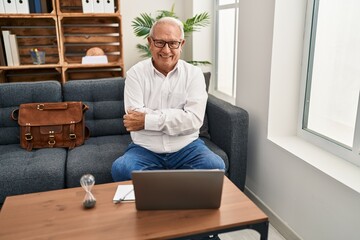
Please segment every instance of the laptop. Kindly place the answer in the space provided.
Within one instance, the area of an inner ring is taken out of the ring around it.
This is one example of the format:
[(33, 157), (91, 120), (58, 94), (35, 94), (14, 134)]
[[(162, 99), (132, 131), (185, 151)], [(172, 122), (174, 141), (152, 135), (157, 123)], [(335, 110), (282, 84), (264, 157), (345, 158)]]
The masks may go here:
[(137, 171), (132, 171), (132, 179), (134, 187), (136, 210), (166, 210), (189, 209), (215, 209), (220, 208), (224, 175), (224, 171), (216, 169), (214, 170), (159, 170)]

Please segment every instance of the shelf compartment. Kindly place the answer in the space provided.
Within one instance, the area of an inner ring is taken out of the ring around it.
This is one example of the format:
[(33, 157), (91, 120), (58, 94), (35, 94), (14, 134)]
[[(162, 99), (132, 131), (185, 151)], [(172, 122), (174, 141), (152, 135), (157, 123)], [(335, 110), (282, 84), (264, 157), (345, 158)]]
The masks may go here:
[(105, 78), (118, 77), (122, 77), (123, 75), (123, 69), (120, 67), (92, 67), (90, 68), (70, 68), (66, 70), (62, 75), (66, 78), (62, 80), (65, 81), (78, 80), (91, 79)]
[(27, 69), (5, 70), (0, 70), (0, 81), (1, 83), (10, 82), (25, 82), (44, 81), (55, 80), (61, 82), (61, 69), (59, 68), (38, 68), (36, 69)]
[[(83, 13), (82, 0), (56, 0), (57, 2), (57, 11), (58, 15), (70, 13), (78, 13), (82, 14)], [(114, 13), (119, 13), (120, 11), (120, 0), (114, 0)], [(97, 15), (103, 13), (92, 13)]]
[(59, 37), (56, 25), (56, 17), (44, 17), (40, 18), (0, 18), (0, 24), (1, 30), (9, 30), (11, 33), (16, 35), (19, 50), (20, 58), (20, 64), (23, 65), (32, 64), (31, 58), (29, 53), (30, 49), (36, 48), (46, 52), (46, 58), (45, 62), (48, 64), (57, 64), (60, 62), (59, 55), (59, 50), (58, 41)]
[[(0, 13), (0, 17), (1, 16), (3, 15), (7, 17), (12, 16), (20, 17), (25, 16), (23, 17), (28, 17), (30, 16), (35, 17), (43, 15), (56, 15), (55, 4), (55, 0), (41, 0), (41, 12), (35, 13), (36, 12), (22, 13)], [(0, 0), (0, 2), (4, 1), (8, 1), (6, 0)], [(33, 0), (25, 0), (28, 1), (35, 1)], [(31, 11), (31, 7), (29, 10)]]
[(99, 47), (104, 51), (108, 58), (109, 63), (115, 63), (120, 64), (122, 57), (122, 41), (121, 16), (113, 16), (111, 17), (68, 17), (59, 18), (61, 28), (60, 28), (63, 45), (61, 47), (64, 54), (64, 62), (68, 64), (76, 64), (81, 63), (82, 58), (86, 55), (87, 50), (93, 47)]

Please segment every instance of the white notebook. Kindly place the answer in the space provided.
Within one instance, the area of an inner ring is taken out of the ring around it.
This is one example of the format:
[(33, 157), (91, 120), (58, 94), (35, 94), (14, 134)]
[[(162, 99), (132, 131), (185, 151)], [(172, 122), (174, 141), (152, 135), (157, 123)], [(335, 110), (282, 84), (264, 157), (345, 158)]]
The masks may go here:
[(117, 189), (114, 196), (113, 201), (115, 203), (119, 203), (125, 201), (123, 202), (130, 201), (134, 201), (135, 199), (134, 189), (133, 185), (118, 185)]

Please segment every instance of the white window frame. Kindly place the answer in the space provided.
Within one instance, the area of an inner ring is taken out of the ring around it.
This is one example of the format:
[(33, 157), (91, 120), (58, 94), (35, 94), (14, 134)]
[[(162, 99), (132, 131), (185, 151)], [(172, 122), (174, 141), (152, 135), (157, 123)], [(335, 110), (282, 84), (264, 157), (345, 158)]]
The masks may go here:
[[(260, 140), (256, 145), (260, 148), (266, 148), (270, 155), (262, 156), (265, 160), (269, 157), (274, 158), (281, 156), (290, 156), (285, 159), (278, 159), (273, 161), (289, 161), (290, 166), (300, 167), (304, 170), (309, 170), (308, 175), (313, 176), (314, 172), (318, 172), (320, 177), (323, 173), (333, 180), (348, 187), (348, 188), (360, 194), (360, 168), (354, 164), (323, 149), (307, 141), (298, 134), (299, 115), (303, 106), (303, 102), (299, 102), (302, 91), (302, 85), (305, 81), (302, 82), (301, 75), (304, 66), (301, 65), (303, 57), (304, 43), (304, 38), (306, 17), (311, 9), (308, 5), (308, 1), (299, 1), (277, 0), (275, 5), (274, 24), (272, 31), (271, 72), (270, 71), (268, 114), (267, 129), (267, 141), (262, 140), (261, 132), (255, 134), (260, 136)], [(246, 102), (252, 100), (244, 99), (244, 96), (238, 96), (237, 102), (244, 101), (247, 109), (256, 121), (263, 121), (257, 117), (257, 110), (250, 108), (254, 105), (252, 103), (248, 109)], [(298, 164), (297, 161), (302, 161), (306, 164)], [(258, 131), (253, 128), (252, 131)]]
[(312, 38), (311, 39), (312, 33), (311, 34), (312, 27), (313, 15), (317, 13), (318, 9), (318, 0), (308, 0), (307, 9), (307, 13), (305, 30), (304, 39), (304, 48), (302, 69), (300, 103), (300, 111), (298, 125), (298, 135), (307, 141), (325, 150), (358, 166), (360, 166), (360, 156), (359, 152), (360, 148), (360, 104), (358, 104), (357, 115), (357, 119), (355, 128), (353, 148), (350, 148), (333, 140), (321, 135), (311, 131), (304, 129), (303, 124), (304, 118), (304, 114), (307, 114), (305, 110), (306, 94), (306, 87), (308, 79), (308, 65), (311, 50), (310, 47), (314, 42)]
[[(237, 42), (238, 35), (239, 15), (238, 17), (239, 10), (240, 0), (235, 0), (235, 3), (223, 5), (219, 5), (219, 0), (214, 1), (214, 8), (215, 24), (214, 28), (215, 39), (214, 50), (215, 54), (214, 65), (214, 73), (215, 73), (213, 78), (215, 83), (213, 88), (211, 92), (213, 95), (233, 104), (235, 104), (236, 94), (236, 90), (237, 68), (237, 58), (238, 40)], [(218, 28), (219, 30), (218, 11), (223, 10), (226, 9), (232, 9), (236, 10), (235, 13), (235, 18), (234, 39), (234, 43), (235, 49), (232, 62), (234, 71), (233, 70), (232, 89), (232, 94), (230, 95), (218, 90), (218, 83), (221, 79), (221, 75), (218, 79), (218, 54), (219, 56), (218, 49)]]

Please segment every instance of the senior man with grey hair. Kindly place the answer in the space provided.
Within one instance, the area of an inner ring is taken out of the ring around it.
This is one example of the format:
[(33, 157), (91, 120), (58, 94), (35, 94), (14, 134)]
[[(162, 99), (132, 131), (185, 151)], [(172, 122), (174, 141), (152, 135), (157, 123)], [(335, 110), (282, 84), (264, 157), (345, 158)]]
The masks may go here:
[[(131, 179), (131, 171), (138, 170), (181, 169), (224, 169), (225, 165), (222, 159), (210, 150), (199, 137), (199, 130), (202, 125), (208, 96), (206, 90), (204, 76), (202, 70), (180, 59), (181, 52), (185, 43), (183, 25), (180, 20), (170, 17), (164, 17), (155, 22), (151, 28), (148, 40), (152, 57), (138, 63), (129, 69), (126, 76), (124, 98), (125, 104), (124, 127), (130, 132), (132, 141), (124, 154), (114, 161), (111, 172), (114, 181), (123, 181)], [(219, 239), (216, 235), (205, 239)]]

